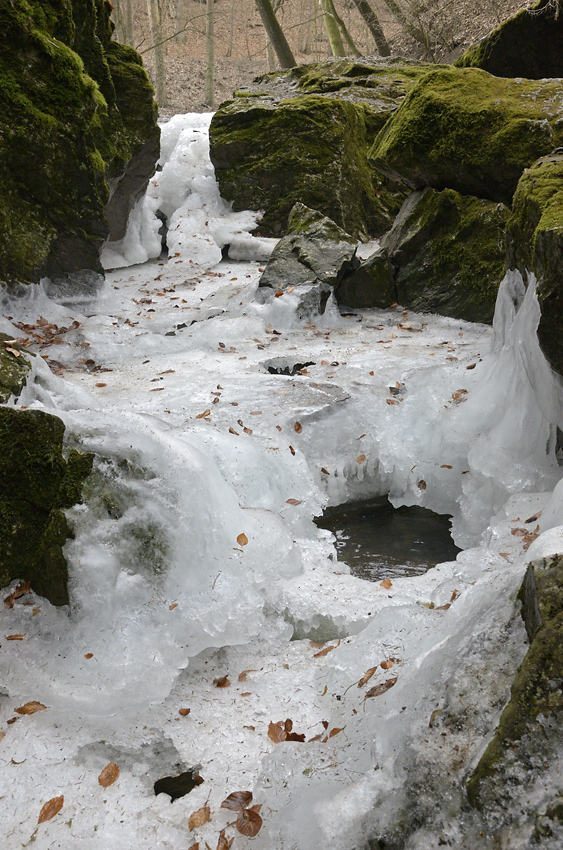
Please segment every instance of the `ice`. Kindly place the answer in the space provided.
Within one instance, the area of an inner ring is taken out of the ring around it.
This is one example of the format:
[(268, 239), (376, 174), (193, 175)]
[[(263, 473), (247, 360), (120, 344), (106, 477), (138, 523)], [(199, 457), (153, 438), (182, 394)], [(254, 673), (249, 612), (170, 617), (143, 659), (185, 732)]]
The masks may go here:
[[(527, 644), (515, 597), (528, 559), (562, 549), (563, 501), (555, 437), (561, 422), (561, 387), (539, 350), (536, 334), (539, 309), (534, 289), (511, 272), (500, 287), (494, 328), (391, 308), (341, 316), (332, 298), (323, 316), (299, 319), (295, 292), (260, 305), (255, 298), (262, 263), (271, 245), (251, 236), (253, 214), (232, 214), (219, 197), (207, 155), (207, 116), (178, 116), (163, 126), (162, 167), (133, 215), (124, 244), (112, 247), (105, 287), (88, 304), (63, 306), (44, 282), (18, 297), (2, 293), (2, 330), (19, 337), (42, 320), (66, 329), (55, 342), (35, 343), (32, 375), (17, 404), (58, 414), (66, 422), (66, 447), (95, 453), (95, 471), (85, 487), (84, 502), (67, 512), (75, 535), (64, 547), (70, 570), (70, 606), (59, 610), (33, 594), (2, 612), (3, 635), (24, 634), (24, 641), (0, 641), (2, 759), (0, 801), (6, 850), (34, 843), (38, 850), (112, 847), (181, 850), (198, 842), (216, 848), (221, 828), (235, 836), (232, 814), (219, 805), (234, 790), (252, 790), (264, 825), (251, 841), (236, 833), (235, 848), (350, 850), (380, 838), (391, 845), (432, 850), (443, 843), (474, 850), (488, 826), (478, 813), (467, 812), (462, 783), (492, 734)], [(357, 579), (337, 558), (332, 536), (312, 523), (323, 507), (388, 493), (396, 504), (419, 504), (452, 515), (460, 556), (417, 577), (394, 579), (390, 587)], [(152, 792), (155, 780), (199, 765), (205, 783), (174, 803)], [(268, 737), (269, 723), (290, 719), (306, 741), (274, 744)], [(540, 534), (527, 551), (513, 530), (537, 514)], [(36, 823), (43, 802), (59, 794), (65, 797), (62, 813), (41, 826)], [(555, 769), (532, 790), (535, 804), (561, 788)], [(158, 208), (168, 216), (170, 257), (160, 257)], [(96, 777), (109, 760), (120, 765), (120, 779), (105, 790)], [(190, 832), (188, 816), (208, 803), (210, 822)], [(48, 708), (29, 717), (12, 713), (27, 700), (40, 700)], [(311, 364), (294, 375), (271, 374), (267, 367)], [(366, 698), (370, 689), (397, 678), (387, 690)], [(357, 683), (374, 666), (376, 672), (362, 688)]]

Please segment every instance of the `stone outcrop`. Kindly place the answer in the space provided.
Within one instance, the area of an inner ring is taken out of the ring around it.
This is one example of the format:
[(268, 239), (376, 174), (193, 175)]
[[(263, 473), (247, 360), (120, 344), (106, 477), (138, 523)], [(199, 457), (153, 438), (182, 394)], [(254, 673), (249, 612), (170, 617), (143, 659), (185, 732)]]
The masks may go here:
[(0, 332), (0, 403), (5, 404), (12, 396), (19, 397), (27, 378), (31, 365), (28, 354), (24, 354), (19, 347), (9, 335)]
[(62, 453), (64, 425), (59, 418), (38, 410), (20, 410), (0, 406), (0, 477), (2, 481), (2, 492), (0, 496), (0, 586), (4, 587), (15, 579), (30, 581), (32, 589), (56, 605), (68, 604), (68, 571), (62, 548), (71, 532), (63, 510), (80, 501), (82, 484), (92, 467), (92, 456), (81, 454), (73, 450), (65, 461)]
[(236, 92), (234, 98), (222, 104), (213, 118), (210, 129), (210, 151), (222, 195), (233, 204), (234, 210), (251, 209), (265, 211), (259, 228), (262, 234), (278, 236), (285, 233), (287, 217), (294, 203), (300, 202), (327, 215), (351, 235), (363, 239), (381, 234), (389, 227), (405, 196), (400, 187), (382, 177), (368, 162), (367, 154), (376, 135), (418, 79), (427, 72), (429, 66), (409, 62), (335, 59), (260, 77), (248, 91)]
[(498, 77), (521, 77), (533, 79), (554, 78), (563, 78), (563, 15), (557, 16), (552, 0), (541, 0), (528, 9), (521, 10), (513, 17), (505, 21), (477, 44), (469, 48), (454, 64), (459, 67), (478, 67)]
[(509, 212), (506, 206), (470, 196), (464, 196), (449, 188), (440, 192), (427, 188), (411, 194), (405, 202), (391, 230), (385, 235), (382, 242), (395, 269), (396, 299), (401, 305), (420, 312), (433, 312), (469, 321), (492, 322), (498, 286), (504, 274), (505, 264), (505, 227)]
[(347, 272), (335, 293), (336, 301), (345, 307), (362, 309), (379, 308), (384, 309), (397, 299), (397, 292), (394, 280), (394, 269), (385, 250), (379, 250), (356, 268)]
[(110, 6), (103, 0), (11, 0), (0, 6), (0, 281), (5, 284), (36, 282), (43, 275), (55, 277), (88, 269), (100, 272), (99, 250), (111, 232), (105, 212), (110, 197), (109, 216), (117, 239), (130, 206), (145, 188), (158, 155), (159, 133), (151, 88), (138, 55), (131, 49), (111, 42)]

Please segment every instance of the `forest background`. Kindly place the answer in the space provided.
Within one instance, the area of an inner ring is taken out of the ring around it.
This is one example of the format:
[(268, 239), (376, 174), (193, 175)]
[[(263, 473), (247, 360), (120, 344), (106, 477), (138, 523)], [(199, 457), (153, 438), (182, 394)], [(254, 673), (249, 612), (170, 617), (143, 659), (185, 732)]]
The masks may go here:
[[(112, 0), (116, 39), (133, 46), (140, 52), (156, 92), (162, 119), (177, 113), (208, 111), (257, 76), (280, 66), (266, 33), (256, 0)], [(435, 62), (452, 62), (470, 45), (479, 40), (502, 21), (530, 3), (519, 0), (368, 0), (310, 0), (273, 0), (272, 5), (297, 64), (321, 61), (332, 55), (380, 55), (382, 40), (378, 37), (379, 49), (359, 6), (372, 8), (390, 55)], [(332, 35), (340, 33), (340, 41)]]

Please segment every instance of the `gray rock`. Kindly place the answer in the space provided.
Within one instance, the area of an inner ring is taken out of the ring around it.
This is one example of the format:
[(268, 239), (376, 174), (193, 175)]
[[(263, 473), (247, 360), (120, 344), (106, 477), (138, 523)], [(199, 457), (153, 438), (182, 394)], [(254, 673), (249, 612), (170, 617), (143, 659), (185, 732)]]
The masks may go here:
[(385, 250), (381, 250), (374, 254), (344, 278), (335, 293), (336, 300), (340, 304), (353, 308), (387, 308), (396, 298), (396, 288), (394, 280), (394, 269)]

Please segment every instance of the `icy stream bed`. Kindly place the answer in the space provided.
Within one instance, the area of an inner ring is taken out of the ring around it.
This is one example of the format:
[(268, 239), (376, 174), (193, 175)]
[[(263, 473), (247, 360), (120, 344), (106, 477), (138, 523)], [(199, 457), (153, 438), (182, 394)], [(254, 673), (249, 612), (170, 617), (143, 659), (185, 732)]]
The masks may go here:
[[(295, 292), (259, 305), (254, 296), (262, 266), (250, 256), (266, 256), (269, 245), (252, 243), (250, 215), (232, 216), (219, 199), (205, 154), (205, 126), (192, 117), (170, 123), (162, 165), (121, 256), (143, 264), (110, 270), (98, 295), (73, 306), (38, 286), (19, 299), (5, 297), (0, 330), (34, 340), (34, 372), (17, 405), (46, 409), (65, 420), (68, 445), (97, 454), (83, 504), (68, 512), (76, 537), (65, 546), (70, 573), (71, 609), (57, 609), (37, 596), (2, 611), (2, 635), (23, 634), (23, 641), (0, 640), (1, 813), (4, 848), (177, 850), (218, 845), (223, 828), (236, 850), (359, 850), (380, 837), (396, 848), (484, 847), (482, 820), (464, 808), (463, 779), (488, 743), (527, 645), (515, 598), (528, 557), (523, 536), (512, 532), (547, 505), (542, 518), (528, 526), (538, 556), (560, 545), (561, 503), (554, 431), (561, 422), (561, 393), (536, 344), (537, 301), (515, 276), (504, 280), (493, 328), (390, 308), (342, 317), (332, 302), (323, 317), (297, 321)], [(387, 494), (395, 505), (419, 505), (453, 517), (454, 540), (465, 551), (421, 575), (379, 584), (356, 579), (337, 558), (333, 536), (313, 523), (324, 507)], [(252, 791), (264, 823), (255, 838), (240, 835), (222, 801), (233, 791)], [(204, 782), (174, 803), (152, 789), (156, 780), (197, 767)], [(154, 213), (165, 198), (179, 231), (169, 260), (158, 258)], [(268, 729), (288, 718), (304, 741), (273, 742)], [(36, 824), (45, 801), (62, 796), (65, 804), (53, 820)], [(118, 781), (103, 788), (97, 778), (109, 761), (120, 766)], [(48, 708), (26, 717), (13, 710), (32, 699)], [(297, 375), (272, 374), (268, 367), (306, 363)], [(190, 815), (209, 805), (209, 821), (190, 830)], [(509, 847), (525, 847), (529, 837), (515, 827)], [(218, 262), (226, 243), (243, 259)]]

